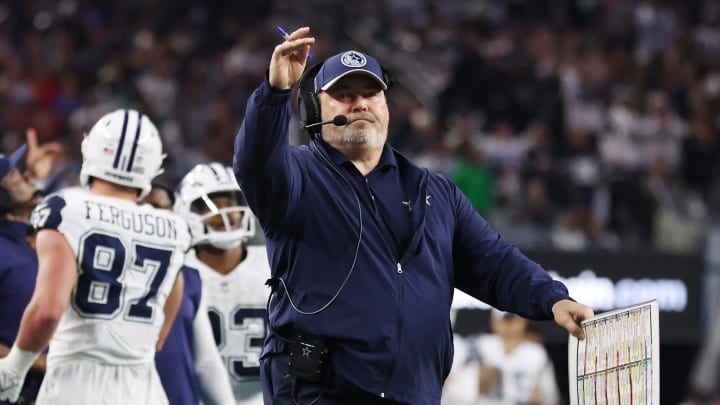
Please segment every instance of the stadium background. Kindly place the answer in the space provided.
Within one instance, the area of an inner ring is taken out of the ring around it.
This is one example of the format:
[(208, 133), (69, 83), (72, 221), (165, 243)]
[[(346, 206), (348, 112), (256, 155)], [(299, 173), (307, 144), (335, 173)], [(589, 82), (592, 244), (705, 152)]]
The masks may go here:
[[(23, 141), (25, 128), (36, 127), (42, 141), (58, 140), (67, 146), (46, 186), (51, 190), (76, 183), (81, 136), (100, 115), (119, 107), (137, 107), (151, 116), (162, 132), (168, 155), (163, 181), (172, 187), (193, 164), (213, 160), (231, 164), (232, 141), (242, 119), (247, 97), (263, 78), (272, 48), (280, 40), (275, 25), (291, 30), (309, 24), (318, 40), (312, 51), (314, 61), (350, 47), (366, 51), (383, 61), (395, 74), (398, 84), (391, 92), (391, 143), (416, 160), (455, 179), (483, 215), (509, 240), (562, 277), (574, 280), (571, 291), (578, 300), (590, 300), (604, 310), (622, 304), (620, 285), (642, 286), (642, 299), (661, 294), (661, 342), (663, 402), (676, 403), (684, 396), (688, 372), (702, 332), (720, 301), (720, 237), (718, 180), (720, 115), (720, 2), (707, 0), (368, 0), (360, 2), (308, 1), (70, 0), (7, 1), (0, 5), (0, 150), (8, 152)], [(545, 339), (560, 371), (559, 382), (565, 386), (564, 340), (549, 331)], [(463, 311), (465, 334), (484, 328), (483, 312)], [(589, 279), (592, 285), (613, 286), (612, 299), (586, 295)], [(306, 141), (296, 127), (293, 142)]]

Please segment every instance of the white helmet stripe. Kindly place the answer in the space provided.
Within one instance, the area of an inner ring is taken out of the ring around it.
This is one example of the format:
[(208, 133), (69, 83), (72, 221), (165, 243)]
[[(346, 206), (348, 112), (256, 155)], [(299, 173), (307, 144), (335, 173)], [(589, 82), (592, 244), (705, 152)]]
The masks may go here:
[(122, 128), (121, 135), (116, 152), (113, 165), (113, 168), (117, 169), (119, 165), (120, 157), (121, 156), (124, 144), (125, 135), (127, 127), (128, 119), (128, 110), (124, 110), (124, 118)]
[(136, 151), (138, 144), (138, 140), (141, 132), (142, 122), (143, 115), (137, 110), (138, 118), (138, 122), (132, 147), (129, 160), (127, 166), (127, 170), (129, 173), (132, 169)]

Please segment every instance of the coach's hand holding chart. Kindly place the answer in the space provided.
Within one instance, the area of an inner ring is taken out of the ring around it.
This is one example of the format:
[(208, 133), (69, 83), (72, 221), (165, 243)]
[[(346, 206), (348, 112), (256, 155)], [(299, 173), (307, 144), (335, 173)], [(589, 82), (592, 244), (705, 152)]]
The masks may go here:
[(579, 340), (574, 336), (570, 337), (568, 351), (570, 387), (570, 404), (604, 404), (608, 403), (631, 404), (659, 404), (659, 314), (657, 300), (603, 313), (584, 321), (579, 325), (584, 331), (585, 339)]

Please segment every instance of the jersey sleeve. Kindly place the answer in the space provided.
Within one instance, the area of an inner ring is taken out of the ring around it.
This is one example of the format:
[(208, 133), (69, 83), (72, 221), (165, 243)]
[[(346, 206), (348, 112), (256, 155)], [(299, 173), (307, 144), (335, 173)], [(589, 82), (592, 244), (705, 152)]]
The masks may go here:
[(66, 201), (62, 196), (56, 195), (52, 195), (45, 198), (42, 203), (35, 207), (31, 215), (31, 224), (37, 232), (42, 229), (53, 229), (57, 231), (63, 219), (63, 214), (62, 212), (66, 205)]
[(83, 233), (84, 226), (78, 221), (83, 217), (79, 211), (77, 203), (73, 204), (71, 196), (60, 194), (54, 194), (45, 198), (42, 203), (37, 206), (31, 215), (31, 225), (38, 231), (45, 229), (50, 229), (55, 230), (61, 233), (69, 244), (75, 254), (77, 254), (80, 240), (79, 235)]

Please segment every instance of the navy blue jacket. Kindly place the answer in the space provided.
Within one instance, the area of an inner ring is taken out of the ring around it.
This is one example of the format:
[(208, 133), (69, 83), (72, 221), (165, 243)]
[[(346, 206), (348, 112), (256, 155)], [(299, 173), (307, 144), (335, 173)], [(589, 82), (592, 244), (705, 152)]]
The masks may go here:
[[(12, 346), (19, 331), (20, 322), (25, 308), (29, 303), (33, 293), (37, 276), (38, 264), (36, 253), (26, 240), (28, 225), (24, 222), (0, 220), (0, 343), (8, 347)], [(33, 397), (38, 391), (42, 376), (32, 371), (27, 375), (22, 395)], [(0, 404), (5, 404), (10, 402), (0, 401)]]
[[(565, 286), (554, 280), (539, 266), (502, 239), (474, 209), (456, 185), (443, 176), (419, 167), (386, 144), (383, 157), (398, 169), (391, 174), (398, 178), (397, 203), (407, 204), (411, 233), (399, 252), (392, 248), (393, 230), (372, 197), (355, 178), (358, 173), (344, 157), (322, 140), (298, 147), (288, 144), (288, 125), (292, 116), (289, 90), (274, 90), (266, 81), (251, 95), (243, 123), (235, 142), (234, 171), (253, 211), (258, 217), (266, 236), (270, 264), (274, 277), (281, 277), (287, 286), (287, 292), (281, 287), (275, 292), (269, 315), (271, 329), (279, 331), (288, 329), (328, 337), (333, 343), (332, 368), (337, 375), (365, 391), (408, 404), (439, 404), (443, 382), (450, 370), (453, 351), (449, 313), (454, 286), (494, 306), (536, 320), (552, 319), (551, 307), (556, 301), (569, 297)], [(304, 316), (290, 306), (288, 293), (300, 311), (315, 312), (331, 300), (352, 268), (352, 273), (340, 294), (325, 310)], [(269, 333), (263, 355), (279, 350), (282, 343)], [(354, 268), (355, 249), (360, 244)]]

